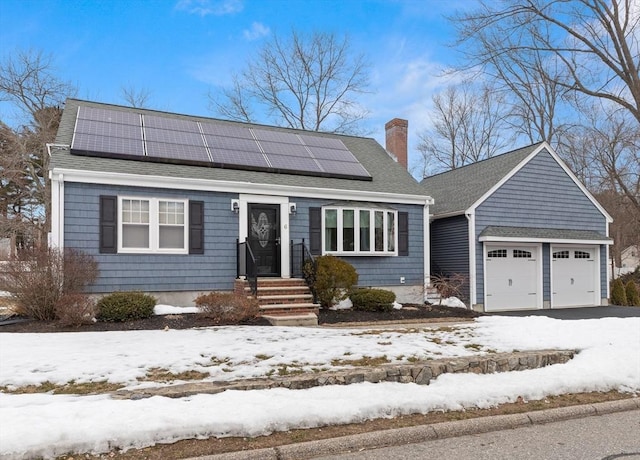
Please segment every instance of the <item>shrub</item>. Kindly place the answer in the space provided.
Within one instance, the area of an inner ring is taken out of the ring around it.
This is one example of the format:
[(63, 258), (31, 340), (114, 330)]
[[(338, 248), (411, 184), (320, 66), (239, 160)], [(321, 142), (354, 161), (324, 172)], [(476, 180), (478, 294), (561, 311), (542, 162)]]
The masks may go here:
[(354, 267), (347, 262), (332, 255), (327, 255), (316, 258), (315, 277), (312, 287), (315, 296), (317, 300), (323, 308), (329, 308), (335, 303), (348, 298), (352, 288), (358, 282), (358, 275)]
[(625, 286), (626, 296), (626, 304), (629, 306), (640, 306), (640, 295), (637, 287), (634, 281), (629, 280)]
[(435, 288), (440, 296), (440, 300), (452, 297), (463, 297), (462, 290), (467, 284), (467, 277), (462, 274), (454, 273), (450, 275), (441, 274), (433, 275), (431, 278), (431, 286)]
[(259, 306), (257, 300), (237, 293), (215, 292), (201, 295), (195, 299), (195, 303), (205, 317), (212, 319), (215, 324), (237, 324), (243, 321), (254, 318), (259, 315)]
[(96, 301), (90, 296), (85, 294), (77, 293), (63, 295), (59, 300), (55, 308), (55, 313), (56, 317), (62, 326), (79, 326), (85, 324), (91, 324), (94, 320), (97, 313)]
[(0, 289), (11, 293), (16, 303), (17, 313), (29, 317), (39, 320), (56, 320), (56, 307), (64, 295), (80, 293), (87, 286), (94, 282), (98, 275), (98, 265), (93, 257), (73, 249), (66, 249), (62, 252), (55, 248), (39, 248), (20, 252), (18, 257), (7, 262), (0, 277)]
[(350, 296), (354, 309), (364, 311), (391, 311), (396, 297), (395, 293), (391, 291), (380, 289), (357, 289), (352, 292)]
[(130, 320), (142, 319), (151, 317), (157, 300), (151, 296), (138, 291), (130, 291), (128, 292), (114, 292), (103, 297), (97, 302), (98, 316), (98, 320), (110, 322), (122, 322)]
[(622, 306), (626, 305), (626, 297), (625, 288), (620, 278), (616, 278), (612, 283), (610, 302), (614, 305), (618, 305)]

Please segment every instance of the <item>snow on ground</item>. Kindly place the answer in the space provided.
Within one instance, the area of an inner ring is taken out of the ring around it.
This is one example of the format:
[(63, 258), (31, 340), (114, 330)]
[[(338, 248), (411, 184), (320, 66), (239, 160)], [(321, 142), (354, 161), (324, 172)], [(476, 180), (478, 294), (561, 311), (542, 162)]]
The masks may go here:
[(179, 307), (168, 305), (161, 304), (157, 304), (154, 308), (154, 315), (164, 315), (183, 314), (200, 313), (200, 309), (197, 307)]
[(41, 456), (50, 457), (68, 452), (105, 452), (115, 447), (132, 448), (196, 437), (255, 436), (281, 430), (360, 421), (403, 414), (460, 409), (471, 406), (488, 407), (518, 399), (532, 400), (569, 392), (617, 390), (640, 393), (640, 318), (563, 321), (540, 317), (483, 317), (472, 323), (438, 330), (416, 329), (408, 332), (347, 329), (247, 327), (223, 327), (184, 331), (155, 331), (49, 334), (0, 334), (0, 385), (23, 385), (28, 383), (107, 380), (135, 386), (137, 378), (154, 366), (176, 371), (194, 369), (209, 373), (212, 381), (262, 375), (285, 363), (311, 368), (332, 368), (331, 360), (383, 356), (397, 363), (412, 355), (421, 358), (472, 354), (478, 344), (484, 352), (562, 348), (579, 349), (580, 353), (568, 363), (527, 371), (483, 375), (467, 374), (444, 374), (427, 386), (389, 383), (318, 387), (306, 390), (273, 389), (241, 392), (235, 391), (177, 399), (158, 397), (134, 401), (110, 399), (108, 395), (76, 396), (43, 394), (17, 395), (0, 393), (0, 418), (9, 421), (0, 431), (0, 456), (5, 459)]

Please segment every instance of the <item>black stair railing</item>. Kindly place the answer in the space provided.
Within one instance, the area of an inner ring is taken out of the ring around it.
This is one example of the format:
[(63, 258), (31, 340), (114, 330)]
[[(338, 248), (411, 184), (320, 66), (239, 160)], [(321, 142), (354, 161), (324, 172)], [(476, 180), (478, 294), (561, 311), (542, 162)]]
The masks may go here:
[(256, 259), (247, 238), (244, 242), (237, 241), (237, 278), (244, 276), (248, 283), (249, 283), (250, 291), (253, 296), (257, 296), (258, 288), (258, 272)]
[(313, 285), (315, 278), (315, 260), (306, 244), (304, 239), (298, 243), (294, 243), (292, 239), (290, 244), (291, 248), (290, 252), (291, 258), (291, 276), (294, 278), (301, 278), (305, 279), (306, 283), (309, 287), (314, 297), (314, 304), (316, 301), (316, 294)]

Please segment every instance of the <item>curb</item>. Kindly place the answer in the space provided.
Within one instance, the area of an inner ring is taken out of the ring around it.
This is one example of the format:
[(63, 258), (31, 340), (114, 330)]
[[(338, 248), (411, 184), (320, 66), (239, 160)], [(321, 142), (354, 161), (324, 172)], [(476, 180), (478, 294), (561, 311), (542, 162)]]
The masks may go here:
[(375, 431), (361, 434), (286, 445), (249, 451), (243, 451), (189, 458), (184, 460), (298, 460), (391, 446), (408, 444), (440, 439), (497, 431), (553, 422), (632, 410), (640, 410), (640, 398), (633, 398), (586, 405), (572, 406), (523, 413), (484, 417), (472, 419), (380, 431)]

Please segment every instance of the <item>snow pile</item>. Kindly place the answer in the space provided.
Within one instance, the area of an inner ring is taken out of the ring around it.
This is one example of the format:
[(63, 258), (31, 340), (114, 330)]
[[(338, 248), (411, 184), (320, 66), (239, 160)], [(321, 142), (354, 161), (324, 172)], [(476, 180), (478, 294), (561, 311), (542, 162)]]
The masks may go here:
[(154, 307), (154, 315), (176, 315), (185, 314), (200, 313), (200, 309), (197, 307), (178, 307), (169, 305), (159, 304)]
[(424, 330), (404, 333), (381, 331), (345, 330), (225, 327), (191, 331), (47, 334), (0, 334), (0, 385), (30, 382), (107, 379), (111, 381), (130, 382), (148, 367), (213, 369), (222, 357), (228, 358), (228, 369), (237, 376), (251, 374), (247, 368), (258, 368), (258, 374), (268, 368), (267, 362), (330, 362), (333, 357), (354, 358), (349, 353), (361, 354), (364, 348), (370, 357), (382, 353), (391, 358), (397, 354), (426, 356), (435, 351), (461, 355), (470, 353), (465, 344), (502, 351), (560, 348), (581, 350), (569, 363), (525, 371), (482, 375), (468, 374), (443, 374), (428, 386), (389, 383), (318, 387), (306, 390), (273, 389), (241, 392), (235, 391), (177, 399), (158, 397), (134, 401), (113, 400), (106, 396), (75, 396), (42, 394), (18, 395), (0, 394), (0, 418), (11, 421), (0, 429), (0, 456), (7, 459), (42, 456), (49, 458), (68, 452), (105, 452), (116, 447), (127, 448), (202, 436), (255, 436), (277, 431), (359, 421), (402, 414), (461, 409), (469, 406), (488, 407), (522, 398), (532, 400), (562, 393), (617, 390), (638, 393), (640, 389), (640, 318), (563, 321), (540, 317), (515, 318), (501, 317), (482, 317), (476, 323), (439, 330)]
[(465, 304), (459, 298), (455, 297), (448, 297), (450, 298), (445, 298), (440, 300), (440, 305), (457, 308), (461, 308), (465, 309), (467, 308)]

